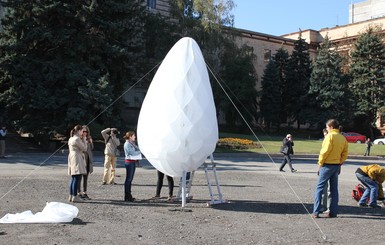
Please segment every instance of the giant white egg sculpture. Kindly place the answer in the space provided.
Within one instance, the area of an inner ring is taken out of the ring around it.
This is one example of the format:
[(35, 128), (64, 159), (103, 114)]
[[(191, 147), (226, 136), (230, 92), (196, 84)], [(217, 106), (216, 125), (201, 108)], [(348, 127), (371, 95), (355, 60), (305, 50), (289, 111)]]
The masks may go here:
[(218, 128), (215, 105), (206, 65), (199, 46), (192, 38), (184, 37), (177, 42), (168, 53), (156, 73), (148, 90), (140, 111), (137, 130), (138, 144), (141, 151), (152, 165), (158, 170), (167, 175), (181, 177), (184, 173), (196, 170), (215, 149), (218, 138)]

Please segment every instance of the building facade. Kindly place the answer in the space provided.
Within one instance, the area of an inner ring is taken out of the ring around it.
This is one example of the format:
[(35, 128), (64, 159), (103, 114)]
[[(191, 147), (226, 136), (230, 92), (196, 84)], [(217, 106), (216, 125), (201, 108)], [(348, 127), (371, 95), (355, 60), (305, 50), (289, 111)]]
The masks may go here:
[(351, 24), (359, 22), (378, 18), (385, 17), (385, 0), (368, 0), (362, 2), (350, 4), (349, 9), (349, 24)]

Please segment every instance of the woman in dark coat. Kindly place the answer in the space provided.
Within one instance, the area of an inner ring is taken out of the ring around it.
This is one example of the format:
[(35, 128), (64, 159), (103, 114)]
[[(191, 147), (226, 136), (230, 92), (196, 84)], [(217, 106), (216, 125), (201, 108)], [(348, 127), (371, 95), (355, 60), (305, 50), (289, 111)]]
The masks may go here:
[(294, 143), (292, 139), (292, 135), (291, 134), (287, 134), (287, 135), (283, 140), (283, 144), (281, 152), (284, 154), (284, 158), (279, 170), (282, 172), (284, 172), (283, 168), (285, 167), (286, 163), (288, 163), (292, 173), (298, 171), (292, 167), (291, 159), (290, 155), (293, 154), (294, 154), (293, 149)]

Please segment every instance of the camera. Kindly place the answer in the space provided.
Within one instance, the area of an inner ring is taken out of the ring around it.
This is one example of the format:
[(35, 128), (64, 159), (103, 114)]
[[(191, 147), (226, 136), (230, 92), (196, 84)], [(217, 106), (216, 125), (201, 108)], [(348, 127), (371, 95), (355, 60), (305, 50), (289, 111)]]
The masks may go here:
[(114, 129), (110, 131), (116, 135), (120, 133), (119, 132), (117, 129)]

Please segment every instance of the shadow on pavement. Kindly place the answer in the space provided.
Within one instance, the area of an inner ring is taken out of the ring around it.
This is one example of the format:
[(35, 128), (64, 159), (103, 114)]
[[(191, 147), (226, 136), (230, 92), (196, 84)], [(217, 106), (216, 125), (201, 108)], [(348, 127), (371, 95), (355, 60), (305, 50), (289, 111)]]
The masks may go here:
[[(232, 200), (231, 202), (217, 205), (212, 205), (212, 208), (224, 211), (247, 212), (261, 213), (280, 214), (306, 214), (306, 211), (301, 203), (278, 203), (261, 201), (243, 200)], [(340, 210), (339, 218), (343, 218), (344, 216), (350, 218), (360, 218), (381, 220), (385, 220), (385, 210), (379, 209), (364, 208), (348, 206), (339, 206)], [(306, 208), (309, 212), (312, 212), (313, 204), (304, 204)]]

